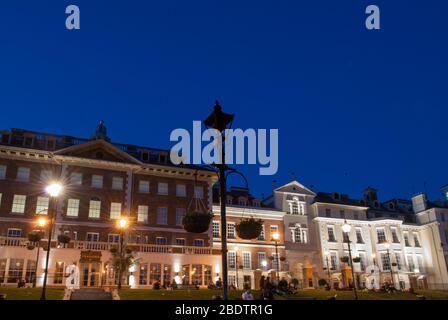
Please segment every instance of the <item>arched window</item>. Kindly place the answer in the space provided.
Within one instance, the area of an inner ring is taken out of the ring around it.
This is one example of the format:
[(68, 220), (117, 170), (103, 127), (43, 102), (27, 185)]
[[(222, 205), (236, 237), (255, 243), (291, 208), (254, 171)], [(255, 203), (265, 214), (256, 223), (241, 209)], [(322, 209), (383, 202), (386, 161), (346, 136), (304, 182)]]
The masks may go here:
[(297, 227), (291, 228), (291, 232), (292, 242), (297, 243), (307, 243), (308, 241), (307, 236), (307, 229), (299, 226), (295, 226)]

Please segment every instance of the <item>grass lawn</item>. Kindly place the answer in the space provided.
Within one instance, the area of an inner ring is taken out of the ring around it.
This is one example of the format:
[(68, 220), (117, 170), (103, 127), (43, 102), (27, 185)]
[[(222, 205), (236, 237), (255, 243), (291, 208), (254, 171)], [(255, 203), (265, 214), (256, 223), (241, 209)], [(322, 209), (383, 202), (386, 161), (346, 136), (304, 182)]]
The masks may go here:
[[(0, 293), (4, 293), (7, 294), (6, 300), (39, 300), (41, 293), (42, 288), (24, 288), (4, 287), (0, 287)], [(64, 288), (47, 288), (46, 294), (47, 300), (62, 300), (64, 293)]]
[[(162, 290), (140, 289), (123, 289), (119, 291), (119, 295), (122, 300), (211, 300), (214, 295), (222, 295), (222, 291), (218, 290), (210, 290), (206, 289), (196, 290)], [(376, 293), (358, 292), (359, 299), (364, 300), (418, 300), (417, 295), (423, 295), (428, 299), (444, 299), (448, 300), (448, 291), (443, 291), (421, 290), (415, 295), (406, 292), (393, 294), (383, 293)], [(300, 290), (296, 295), (288, 297), (275, 296), (276, 300), (298, 300), (310, 298), (314, 298), (318, 300), (325, 300), (330, 296), (337, 295), (337, 300), (353, 300), (353, 292), (349, 291), (337, 291), (333, 290), (329, 291), (316, 289), (312, 290)], [(232, 290), (228, 292), (230, 300), (241, 299), (242, 290), (236, 291)], [(257, 298), (260, 296), (260, 291), (253, 291), (254, 297)]]

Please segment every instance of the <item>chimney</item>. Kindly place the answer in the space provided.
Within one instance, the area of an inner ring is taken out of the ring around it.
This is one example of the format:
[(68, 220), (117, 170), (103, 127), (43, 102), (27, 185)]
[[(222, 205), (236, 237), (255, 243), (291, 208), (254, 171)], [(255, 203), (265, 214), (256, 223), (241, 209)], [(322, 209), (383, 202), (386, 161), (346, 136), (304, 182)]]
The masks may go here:
[(413, 197), (412, 198), (412, 204), (414, 213), (422, 212), (423, 211), (427, 209), (427, 198), (425, 193), (421, 193)]

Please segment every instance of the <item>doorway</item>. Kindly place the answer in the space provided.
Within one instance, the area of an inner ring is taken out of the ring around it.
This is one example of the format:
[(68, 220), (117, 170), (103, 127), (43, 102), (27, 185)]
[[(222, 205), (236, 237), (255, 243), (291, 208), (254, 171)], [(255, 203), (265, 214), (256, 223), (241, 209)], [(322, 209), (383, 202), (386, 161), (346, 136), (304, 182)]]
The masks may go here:
[(88, 263), (82, 263), (80, 264), (80, 268), (81, 286), (86, 287), (99, 287), (101, 282), (100, 283), (101, 267), (101, 263), (97, 262), (92, 262)]

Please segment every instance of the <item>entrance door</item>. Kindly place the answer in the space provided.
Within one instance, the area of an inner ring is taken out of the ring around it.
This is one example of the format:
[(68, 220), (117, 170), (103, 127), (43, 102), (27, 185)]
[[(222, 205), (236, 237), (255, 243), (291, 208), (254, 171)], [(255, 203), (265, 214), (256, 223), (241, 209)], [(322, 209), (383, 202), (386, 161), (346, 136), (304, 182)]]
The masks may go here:
[(97, 262), (94, 262), (90, 263), (81, 263), (80, 269), (81, 271), (81, 285), (85, 287), (96, 287), (100, 286), (100, 284), (101, 264)]

